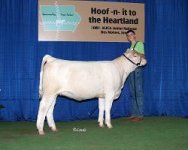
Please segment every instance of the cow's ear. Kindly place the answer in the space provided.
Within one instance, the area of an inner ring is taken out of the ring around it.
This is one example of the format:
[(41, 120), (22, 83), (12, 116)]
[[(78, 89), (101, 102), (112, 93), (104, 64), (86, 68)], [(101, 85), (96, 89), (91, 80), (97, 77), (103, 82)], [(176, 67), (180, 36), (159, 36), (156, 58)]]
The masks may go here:
[(132, 51), (131, 49), (127, 49), (125, 53), (123, 54), (126, 55), (128, 57), (132, 57), (133, 52)]

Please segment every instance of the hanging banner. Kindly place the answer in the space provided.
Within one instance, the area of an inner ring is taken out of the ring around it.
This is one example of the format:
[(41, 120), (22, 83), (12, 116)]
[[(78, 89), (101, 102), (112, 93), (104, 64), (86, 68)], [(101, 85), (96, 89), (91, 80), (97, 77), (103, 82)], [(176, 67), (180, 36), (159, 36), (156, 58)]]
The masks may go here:
[(137, 36), (137, 39), (144, 42), (144, 4), (137, 3), (113, 2), (79, 1), (52, 0), (39, 0), (38, 10), (38, 40), (41, 41), (87, 41), (110, 42), (127, 42), (126, 31), (131, 29), (135, 31)]

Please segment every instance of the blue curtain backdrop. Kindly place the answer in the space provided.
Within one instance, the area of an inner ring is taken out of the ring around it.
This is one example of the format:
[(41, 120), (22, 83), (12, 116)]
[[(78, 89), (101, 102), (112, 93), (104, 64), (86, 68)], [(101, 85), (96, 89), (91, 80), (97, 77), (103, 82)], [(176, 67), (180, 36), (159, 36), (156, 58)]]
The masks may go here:
[[(0, 120), (8, 121), (27, 120), (36, 120), (39, 105), (38, 92), (40, 66), (42, 57), (47, 53), (59, 58), (71, 60), (97, 60), (111, 60), (119, 56), (129, 47), (129, 43), (124, 43), (88, 42), (38, 42), (38, 4), (37, 0), (0, 0), (0, 103), (6, 107), (0, 110)], [(188, 0), (113, 0), (116, 2), (136, 2), (145, 4), (145, 50), (148, 63), (144, 71), (144, 83), (145, 99), (144, 112), (146, 116), (154, 115), (159, 116), (163, 115), (170, 116), (188, 116), (188, 27)], [(87, 119), (96, 119), (98, 115), (98, 104), (96, 98), (90, 101), (80, 102), (76, 102), (64, 97), (58, 97), (54, 113), (56, 121)], [(127, 81), (119, 99), (113, 103), (112, 114), (113, 118), (117, 117), (128, 116), (130, 113), (130, 103), (128, 82)]]

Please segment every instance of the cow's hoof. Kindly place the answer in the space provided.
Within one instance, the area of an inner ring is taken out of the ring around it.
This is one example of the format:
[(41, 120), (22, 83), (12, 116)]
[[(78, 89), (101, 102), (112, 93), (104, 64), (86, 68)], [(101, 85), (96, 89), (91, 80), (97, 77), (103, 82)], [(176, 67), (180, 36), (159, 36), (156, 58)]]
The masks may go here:
[(114, 127), (112, 125), (108, 125), (106, 126), (110, 129)]
[(54, 132), (58, 132), (58, 129), (56, 128), (52, 128), (50, 129)]
[(104, 128), (104, 124), (99, 124), (99, 126), (100, 128)]
[(39, 135), (45, 135), (44, 131), (38, 131)]

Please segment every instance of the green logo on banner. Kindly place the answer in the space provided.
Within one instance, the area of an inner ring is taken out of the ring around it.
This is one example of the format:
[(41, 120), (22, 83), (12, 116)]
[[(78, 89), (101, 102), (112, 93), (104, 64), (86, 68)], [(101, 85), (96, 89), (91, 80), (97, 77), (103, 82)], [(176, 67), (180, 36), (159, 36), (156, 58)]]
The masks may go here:
[(75, 31), (77, 27), (81, 20), (81, 18), (79, 14), (75, 11), (75, 6), (71, 5), (63, 6), (58, 6), (42, 5), (40, 11), (40, 13), (42, 17), (42, 22), (45, 31)]

